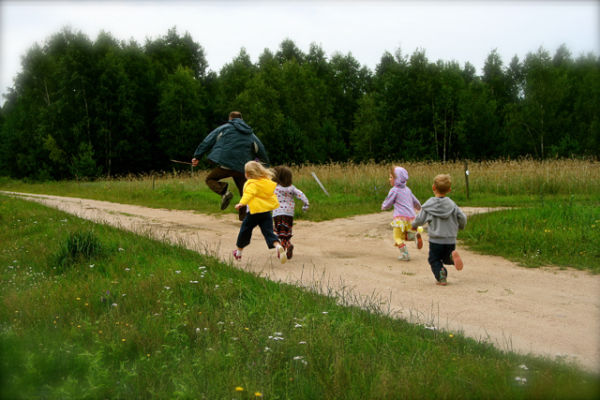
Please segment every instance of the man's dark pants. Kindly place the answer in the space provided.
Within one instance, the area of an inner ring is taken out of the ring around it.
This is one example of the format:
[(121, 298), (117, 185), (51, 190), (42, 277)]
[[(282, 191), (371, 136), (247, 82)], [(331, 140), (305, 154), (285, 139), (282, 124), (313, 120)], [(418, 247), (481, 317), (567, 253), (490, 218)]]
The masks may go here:
[(454, 263), (451, 256), (452, 253), (455, 249), (455, 244), (443, 244), (433, 243), (429, 242), (429, 252), (428, 261), (431, 267), (431, 269), (437, 281), (441, 280), (440, 279), (440, 271), (443, 270), (445, 271), (447, 277), (447, 271), (443, 265), (453, 265)]
[(247, 213), (241, 225), (236, 244), (240, 248), (246, 247), (250, 242), (253, 230), (257, 225), (259, 226), (269, 249), (276, 247), (273, 243), (278, 241), (278, 237), (275, 235), (273, 227), (273, 221), (271, 212), (264, 212), (255, 214)]
[[(219, 166), (212, 169), (205, 179), (205, 181), (208, 187), (214, 192), (221, 196), (225, 194), (228, 188), (228, 184), (224, 182), (220, 182), (220, 180), (232, 177), (241, 197), (243, 194), (243, 187), (246, 180), (244, 173), (235, 170), (223, 168)], [(246, 207), (243, 207), (238, 210), (239, 216), (239, 220), (242, 222), (246, 214)]]

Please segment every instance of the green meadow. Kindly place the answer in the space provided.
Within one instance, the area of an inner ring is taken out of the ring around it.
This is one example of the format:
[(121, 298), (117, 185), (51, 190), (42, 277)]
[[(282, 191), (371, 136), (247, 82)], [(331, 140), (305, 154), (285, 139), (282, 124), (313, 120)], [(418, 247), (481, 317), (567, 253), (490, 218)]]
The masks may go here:
[(41, 398), (54, 399), (88, 398), (279, 399), (516, 398), (597, 398), (600, 394), (600, 378), (562, 362), (501, 352), (490, 345), (463, 337), (459, 332), (437, 331), (388, 317), (376, 302), (350, 307), (351, 293), (337, 299), (323, 295), (327, 288), (300, 289), (294, 286), (271, 282), (207, 256), (88, 221), (29, 202), (0, 195), (0, 299), (0, 398), (21, 399)]

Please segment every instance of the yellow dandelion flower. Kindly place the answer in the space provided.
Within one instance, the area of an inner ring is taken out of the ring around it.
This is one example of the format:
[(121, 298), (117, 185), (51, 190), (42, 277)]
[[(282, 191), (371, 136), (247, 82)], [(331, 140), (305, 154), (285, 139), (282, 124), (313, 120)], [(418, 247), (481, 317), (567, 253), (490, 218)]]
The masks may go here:
[(81, 325), (77, 325), (77, 328), (81, 328)]
[(89, 306), (89, 302), (88, 304), (86, 301), (85, 306)]
[(80, 297), (77, 297), (76, 300), (79, 301), (81, 300)]
[(122, 338), (121, 341), (124, 342), (127, 340), (124, 338)]
[(148, 352), (147, 357), (150, 357), (150, 353), (149, 354)]
[(254, 395), (256, 397), (262, 397), (262, 393), (260, 392), (255, 392)]
[(238, 386), (234, 389), (238, 392), (240, 392), (244, 391), (244, 388), (240, 386)]
[(449, 337), (452, 338), (455, 336), (453, 334), (449, 334)]

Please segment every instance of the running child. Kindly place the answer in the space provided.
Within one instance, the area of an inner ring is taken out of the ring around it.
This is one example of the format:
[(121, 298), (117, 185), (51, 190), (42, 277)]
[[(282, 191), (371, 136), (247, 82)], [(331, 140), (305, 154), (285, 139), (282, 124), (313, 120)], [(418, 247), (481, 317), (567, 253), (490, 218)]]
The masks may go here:
[(409, 261), (410, 257), (408, 251), (405, 240), (415, 240), (417, 244), (417, 248), (421, 249), (423, 245), (421, 235), (422, 230), (421, 226), (416, 232), (412, 227), (411, 224), (415, 218), (415, 210), (421, 210), (421, 205), (419, 201), (413, 194), (411, 190), (406, 185), (408, 178), (408, 172), (402, 167), (396, 166), (391, 168), (389, 179), (390, 185), (392, 186), (380, 209), (385, 210), (394, 207), (392, 224), (394, 241), (395, 246), (399, 248), (400, 252), (399, 260), (405, 261)]
[(292, 259), (294, 246), (290, 241), (292, 237), (292, 230), (295, 205), (294, 198), (300, 199), (303, 203), (302, 211), (307, 211), (309, 207), (309, 201), (303, 192), (296, 188), (292, 183), (292, 171), (288, 168), (284, 166), (278, 166), (273, 168), (275, 175), (273, 179), (277, 184), (275, 191), (280, 207), (273, 211), (273, 219), (276, 233), (282, 246), (286, 249), (286, 254), (288, 259)]
[(274, 191), (277, 184), (271, 180), (273, 176), (273, 172), (258, 162), (254, 161), (250, 161), (245, 164), (245, 176), (247, 180), (243, 187), (243, 195), (239, 202), (235, 207), (238, 210), (247, 206), (249, 211), (246, 215), (241, 225), (236, 244), (237, 249), (233, 251), (233, 255), (236, 260), (241, 260), (243, 248), (247, 246), (250, 242), (253, 229), (257, 226), (259, 226), (269, 249), (276, 248), (277, 256), (282, 264), (287, 261), (287, 256), (285, 251), (274, 232), (273, 227), (272, 210), (276, 209), (280, 206)]
[(463, 262), (455, 248), (458, 230), (466, 226), (467, 218), (460, 208), (447, 195), (451, 189), (451, 176), (446, 174), (442, 174), (435, 177), (432, 188), (434, 195), (423, 204), (421, 211), (412, 224), (412, 228), (428, 223), (429, 225), (428, 234), (430, 243), (428, 261), (438, 285), (446, 286), (448, 273), (444, 265), (454, 265), (458, 271), (463, 270)]

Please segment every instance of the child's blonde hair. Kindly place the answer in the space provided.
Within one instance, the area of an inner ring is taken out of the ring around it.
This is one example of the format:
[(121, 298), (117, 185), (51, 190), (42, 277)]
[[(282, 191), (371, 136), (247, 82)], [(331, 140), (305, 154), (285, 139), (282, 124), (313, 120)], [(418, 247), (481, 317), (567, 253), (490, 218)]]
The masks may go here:
[(254, 161), (250, 161), (245, 164), (245, 172), (248, 178), (255, 179), (259, 179), (263, 178), (272, 179), (274, 175), (273, 171), (269, 169), (264, 167), (261, 163)]
[(438, 174), (434, 179), (434, 183), (433, 183), (437, 191), (438, 192), (443, 195), (449, 192), (451, 188), (451, 179), (450, 175), (446, 174)]

